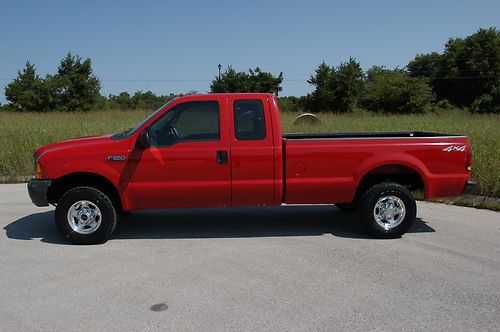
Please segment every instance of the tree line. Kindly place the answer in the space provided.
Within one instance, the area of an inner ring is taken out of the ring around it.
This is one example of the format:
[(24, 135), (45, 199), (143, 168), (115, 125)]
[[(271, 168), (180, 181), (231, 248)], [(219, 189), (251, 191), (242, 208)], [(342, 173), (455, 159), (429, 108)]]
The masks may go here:
[(418, 54), (405, 68), (388, 69), (377, 65), (364, 72), (358, 62), (353, 58), (335, 67), (324, 63), (320, 64), (308, 81), (314, 88), (314, 92), (300, 98), (293, 98), (282, 103), (293, 109), (304, 109), (308, 111), (352, 112), (358, 109), (388, 113), (408, 113), (415, 114), (457, 108), (466, 108), (475, 113), (493, 113), (500, 114), (500, 31), (495, 28), (480, 29), (475, 33), (463, 39), (459, 38), (451, 39), (445, 44), (443, 53)]
[[(445, 44), (443, 53), (419, 54), (403, 68), (389, 69), (382, 66), (374, 66), (365, 72), (358, 61), (352, 58), (335, 66), (322, 62), (307, 81), (315, 90), (303, 97), (279, 97), (281, 110), (302, 110), (312, 112), (353, 112), (360, 110), (389, 113), (407, 113), (416, 114), (458, 107), (466, 108), (475, 113), (500, 113), (500, 32), (497, 28), (481, 29), (466, 38), (452, 38)], [(90, 59), (68, 53), (61, 61), (56, 73), (42, 78), (36, 72), (34, 65), (28, 62), (23, 70), (18, 72), (18, 76), (4, 88), (8, 104), (0, 107), (5, 110), (46, 112), (51, 111), (86, 111), (100, 109), (156, 109), (175, 96), (171, 94), (158, 96), (149, 91), (131, 94), (124, 92), (117, 95), (101, 96), (99, 92), (101, 87), (100, 81), (93, 73)], [(276, 75), (263, 71), (258, 67), (241, 73), (230, 66), (225, 71), (212, 79), (209, 92), (264, 92), (277, 94), (282, 91), (283, 73)]]

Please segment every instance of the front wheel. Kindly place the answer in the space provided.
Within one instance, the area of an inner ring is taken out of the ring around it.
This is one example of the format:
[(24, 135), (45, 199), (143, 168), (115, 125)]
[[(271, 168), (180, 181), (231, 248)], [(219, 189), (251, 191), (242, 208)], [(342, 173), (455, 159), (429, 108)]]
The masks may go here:
[(117, 211), (110, 198), (104, 193), (94, 188), (82, 186), (74, 188), (66, 192), (60, 199), (56, 207), (55, 216), (56, 226), (63, 237), (74, 244), (97, 244), (104, 243), (116, 228), (117, 220)]
[(379, 238), (394, 238), (399, 237), (408, 231), (413, 224), (416, 217), (416, 203), (410, 191), (405, 187), (399, 184), (387, 182), (375, 185), (368, 190), (363, 196), (361, 202), (360, 216), (363, 223), (370, 233)]

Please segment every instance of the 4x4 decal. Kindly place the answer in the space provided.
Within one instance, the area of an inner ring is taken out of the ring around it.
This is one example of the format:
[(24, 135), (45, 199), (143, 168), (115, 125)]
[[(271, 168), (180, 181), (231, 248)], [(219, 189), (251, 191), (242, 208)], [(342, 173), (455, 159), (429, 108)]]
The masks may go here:
[(442, 151), (447, 152), (459, 151), (460, 152), (465, 152), (466, 148), (466, 146), (465, 145), (457, 146), (451, 145), (453, 146), (449, 146), (443, 149)]

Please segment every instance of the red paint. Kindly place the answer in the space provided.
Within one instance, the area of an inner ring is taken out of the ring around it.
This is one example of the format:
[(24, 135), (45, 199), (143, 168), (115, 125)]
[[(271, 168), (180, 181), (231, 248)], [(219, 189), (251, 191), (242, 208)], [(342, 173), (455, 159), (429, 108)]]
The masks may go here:
[[(261, 205), (278, 205), (282, 203), (346, 203), (352, 200), (360, 182), (368, 172), (385, 165), (403, 165), (419, 174), (425, 184), (425, 198), (461, 195), (471, 172), (466, 169), (471, 163), (469, 140), (465, 137), (438, 137), (394, 139), (310, 139), (306, 140), (283, 139), (280, 119), (276, 98), (269, 94), (211, 94), (179, 97), (165, 107), (130, 137), (120, 140), (112, 140), (111, 136), (90, 137), (49, 144), (36, 151), (45, 178), (56, 180), (73, 173), (93, 173), (108, 179), (118, 190), (124, 210), (170, 207), (195, 207)], [(135, 144), (140, 133), (175, 105), (194, 100), (214, 100), (220, 104), (220, 141), (185, 142), (162, 148), (135, 149)], [(259, 99), (263, 102), (266, 127), (266, 138), (258, 141), (239, 141), (235, 139), (233, 109), (233, 101), (241, 99)], [(229, 163), (220, 165), (216, 161), (217, 151), (227, 151)], [(442, 151), (449, 146), (466, 146), (464, 151)], [(125, 156), (125, 161), (109, 162), (107, 156)]]

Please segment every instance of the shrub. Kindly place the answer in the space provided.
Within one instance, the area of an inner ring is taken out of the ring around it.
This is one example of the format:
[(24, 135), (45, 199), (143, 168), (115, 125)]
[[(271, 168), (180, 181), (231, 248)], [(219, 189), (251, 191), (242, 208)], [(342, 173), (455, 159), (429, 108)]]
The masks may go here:
[(471, 106), (471, 112), (476, 113), (487, 113), (500, 114), (500, 86), (493, 90), (491, 94), (484, 94), (476, 99)]
[(457, 107), (455, 106), (447, 100), (445, 99), (438, 101), (435, 103), (431, 105), (430, 109), (432, 112), (439, 113), (448, 112), (452, 111), (457, 110)]
[(278, 98), (278, 102), (280, 111), (283, 112), (295, 112), (299, 111), (300, 108), (299, 103), (299, 98), (295, 97), (291, 96), (293, 97), (282, 97)]
[(368, 71), (365, 87), (365, 93), (362, 99), (362, 105), (371, 111), (390, 113), (413, 114), (424, 113), (429, 110), (434, 99), (434, 95), (425, 78), (411, 77), (407, 75), (404, 71), (398, 69), (390, 70), (375, 66)]

